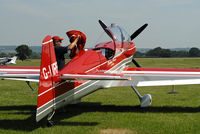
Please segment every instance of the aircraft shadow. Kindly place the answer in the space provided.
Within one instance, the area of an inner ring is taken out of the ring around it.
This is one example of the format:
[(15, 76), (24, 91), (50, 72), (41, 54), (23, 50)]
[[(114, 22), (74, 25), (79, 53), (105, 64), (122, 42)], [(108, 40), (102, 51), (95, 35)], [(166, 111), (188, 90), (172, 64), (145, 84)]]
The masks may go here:
[(89, 112), (95, 112), (93, 111), (102, 112), (131, 112), (146, 113), (144, 112), (153, 113), (172, 113), (176, 112), (181, 113), (195, 113), (200, 112), (200, 107), (191, 107), (173, 106), (162, 106), (164, 107), (158, 106), (152, 106), (144, 108), (141, 108), (139, 105), (135, 106), (128, 106), (120, 105), (122, 106), (116, 105), (101, 105), (101, 103), (92, 103), (82, 102), (81, 104), (73, 105), (69, 105), (66, 107), (65, 107), (69, 112), (69, 110), (74, 112), (74, 111), (78, 110), (76, 111)]
[[(39, 123), (36, 123), (35, 118), (36, 112), (36, 106), (30, 105), (24, 105), (20, 106), (0, 106), (0, 110), (2, 113), (0, 113), (1, 118), (4, 116), (6, 118), (10, 115), (19, 115), (19, 119), (4, 119), (0, 119), (0, 129), (11, 130), (16, 130), (25, 131), (29, 132), (41, 127), (48, 127), (46, 126), (47, 122), (46, 119), (41, 120)], [(57, 126), (94, 126), (100, 124), (96, 122), (69, 122), (63, 121), (65, 122), (59, 121), (65, 118), (67, 117), (65, 116), (61, 118), (61, 117), (56, 114), (55, 113), (54, 119)], [(76, 111), (75, 113), (70, 113), (66, 115), (69, 117), (69, 118), (77, 115)], [(29, 117), (25, 119), (21, 119), (20, 118), (22, 114), (24, 118), (24, 115), (30, 116)], [(60, 112), (64, 113), (63, 112), (62, 109), (62, 107)], [(66, 114), (66, 113), (62, 114), (62, 115)], [(6, 111), (4, 112), (1, 111)], [(64, 107), (63, 109), (65, 109)], [(58, 116), (58, 118), (56, 117)]]
[[(101, 103), (86, 102), (82, 102), (82, 103), (74, 105), (69, 105), (56, 111), (56, 113), (54, 117), (55, 124), (58, 126), (95, 126), (99, 124), (99, 122), (70, 122), (64, 121), (62, 120), (66, 119), (88, 112), (126, 112), (145, 113), (145, 112), (152, 113), (182, 113), (195, 113), (200, 112), (200, 107), (191, 107), (171, 106), (165, 106), (161, 107), (153, 106), (146, 108), (140, 108), (140, 106), (127, 106), (107, 105), (101, 105)], [(6, 115), (4, 116), (16, 114), (19, 115), (18, 119), (0, 119), (0, 129), (13, 130), (28, 131), (32, 131), (40, 127), (46, 127), (46, 119), (43, 120), (38, 123), (35, 122), (35, 116), (36, 106), (30, 105), (24, 105), (20, 106), (0, 106), (1, 116)], [(30, 117), (24, 119), (20, 119), (20, 117), (25, 117), (23, 116), (28, 116)], [(6, 111), (4, 112), (1, 111)], [(17, 111), (15, 112), (12, 111)]]

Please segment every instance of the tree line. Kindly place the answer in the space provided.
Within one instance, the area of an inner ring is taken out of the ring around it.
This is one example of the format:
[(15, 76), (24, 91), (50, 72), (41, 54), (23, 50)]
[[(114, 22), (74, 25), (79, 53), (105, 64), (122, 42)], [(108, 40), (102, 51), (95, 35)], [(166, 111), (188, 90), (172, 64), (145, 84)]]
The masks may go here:
[(189, 51), (182, 50), (178, 51), (176, 51), (168, 49), (164, 49), (160, 47), (155, 47), (157, 48), (151, 49), (148, 51), (143, 53), (138, 51), (136, 51), (136, 54), (135, 52), (134, 57), (143, 58), (141, 57), (146, 58), (150, 57), (152, 58), (156, 57), (154, 58), (165, 57), (163, 58), (167, 57), (165, 58), (169, 57), (167, 58), (172, 57), (200, 57), (200, 49), (199, 49), (195, 47), (190, 48)]
[(30, 59), (40, 59), (41, 57), (41, 53), (33, 52), (27, 45), (23, 44), (19, 46), (15, 49), (16, 53), (3, 53), (5, 52), (0, 53), (0, 57), (10, 57), (17, 56), (18, 58), (19, 59), (23, 61), (23, 60)]
[[(182, 50), (178, 51), (174, 51), (169, 49), (164, 49), (160, 47), (157, 47), (153, 49), (148, 50), (150, 51), (145, 52), (141, 53), (143, 52), (136, 51), (136, 54), (135, 52), (134, 57), (141, 58), (152, 58), (167, 57), (165, 58), (174, 57), (200, 57), (200, 49), (199, 49), (195, 47), (190, 48), (190, 50), (188, 51)], [(19, 59), (23, 61), (23, 60), (30, 59), (40, 59), (41, 57), (41, 53), (34, 52), (26, 45), (20, 45), (15, 49), (16, 53), (0, 53), (0, 57), (12, 57), (16, 55), (18, 58)]]

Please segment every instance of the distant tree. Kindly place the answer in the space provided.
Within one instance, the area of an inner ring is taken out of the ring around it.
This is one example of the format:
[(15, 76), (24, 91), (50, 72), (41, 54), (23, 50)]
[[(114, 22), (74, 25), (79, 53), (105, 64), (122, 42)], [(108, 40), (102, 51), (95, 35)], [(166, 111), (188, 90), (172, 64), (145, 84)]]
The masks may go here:
[(32, 52), (31, 56), (29, 57), (32, 59), (40, 59), (41, 58), (41, 54), (36, 52)]
[(188, 52), (186, 51), (181, 50), (179, 51), (171, 51), (171, 57), (188, 57)]
[(145, 54), (141, 52), (137, 51), (134, 53), (134, 57), (145, 57)]
[(12, 57), (16, 55), (16, 53), (8, 53), (8, 55), (7, 53), (8, 57)]
[(157, 47), (155, 48), (150, 50), (146, 52), (146, 56), (151, 57), (159, 57), (162, 49), (161, 47)]
[(7, 57), (7, 54), (5, 53), (0, 53), (0, 57)]
[(162, 49), (161, 47), (157, 47), (153, 49), (152, 49), (148, 51), (147, 50), (146, 56), (153, 57), (171, 57), (171, 50), (169, 49)]
[(190, 49), (189, 52), (189, 56), (192, 57), (200, 57), (200, 50), (198, 48), (194, 47)]
[(159, 53), (160, 54), (159, 57), (171, 57), (171, 50), (169, 49), (161, 49)]
[(17, 55), (19, 59), (23, 61), (24, 60), (25, 60), (31, 56), (32, 52), (31, 48), (30, 50), (29, 47), (26, 45), (21, 45), (19, 46), (15, 49), (17, 53), (16, 55)]
[(169, 49), (164, 49), (160, 47), (155, 47), (157, 48), (150, 49), (149, 51), (142, 53), (137, 51), (134, 55), (134, 57), (190, 57), (188, 56), (193, 57), (200, 57), (200, 49), (194, 47), (189, 50), (190, 51), (185, 50), (173, 51)]

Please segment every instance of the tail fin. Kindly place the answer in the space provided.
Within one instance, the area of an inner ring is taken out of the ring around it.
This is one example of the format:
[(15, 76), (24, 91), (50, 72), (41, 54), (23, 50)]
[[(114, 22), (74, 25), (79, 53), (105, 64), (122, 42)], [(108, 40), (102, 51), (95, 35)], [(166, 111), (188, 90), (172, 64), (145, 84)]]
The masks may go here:
[(8, 63), (11, 64), (16, 64), (16, 62), (17, 56), (13, 56), (15, 57), (12, 57), (10, 62)]
[(17, 56), (15, 56), (11, 58), (8, 58), (8, 62), (7, 60), (4, 64), (16, 64), (16, 62)]
[(47, 115), (54, 110), (55, 88), (54, 90), (54, 87), (55, 81), (59, 80), (58, 79), (58, 69), (56, 59), (53, 42), (51, 36), (49, 35), (44, 38), (42, 46), (42, 53), (40, 69), (40, 78), (38, 94), (37, 108), (36, 119), (37, 123), (39, 121)]

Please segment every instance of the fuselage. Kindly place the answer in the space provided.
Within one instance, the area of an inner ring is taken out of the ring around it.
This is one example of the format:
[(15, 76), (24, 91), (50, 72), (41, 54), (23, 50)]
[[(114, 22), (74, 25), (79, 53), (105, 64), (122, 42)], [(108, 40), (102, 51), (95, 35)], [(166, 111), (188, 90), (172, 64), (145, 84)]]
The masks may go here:
[[(130, 43), (129, 47), (123, 52), (117, 56), (112, 58), (108, 60), (102, 53), (102, 52), (95, 48), (93, 49), (83, 50), (76, 55), (72, 60), (68, 62), (64, 68), (59, 72), (61, 76), (61, 74), (68, 74), (89, 73), (96, 73), (100, 72), (111, 73), (120, 73), (123, 69), (129, 65), (132, 59), (132, 57), (136, 50), (135, 45), (134, 43)], [(40, 95), (39, 93), (40, 100), (44, 100), (38, 104), (39, 109), (38, 109), (39, 114), (42, 110), (46, 110), (46, 107), (50, 108), (54, 107), (58, 108), (63, 105), (71, 103), (76, 100), (81, 98), (99, 89), (103, 88), (107, 88), (113, 82), (109, 81), (104, 81), (104, 83), (98, 80), (66, 80), (62, 81), (59, 81), (51, 90), (55, 89), (55, 99), (49, 102), (48, 96), (51, 96), (50, 90)], [(102, 49), (106, 47), (104, 47), (97, 47)]]

